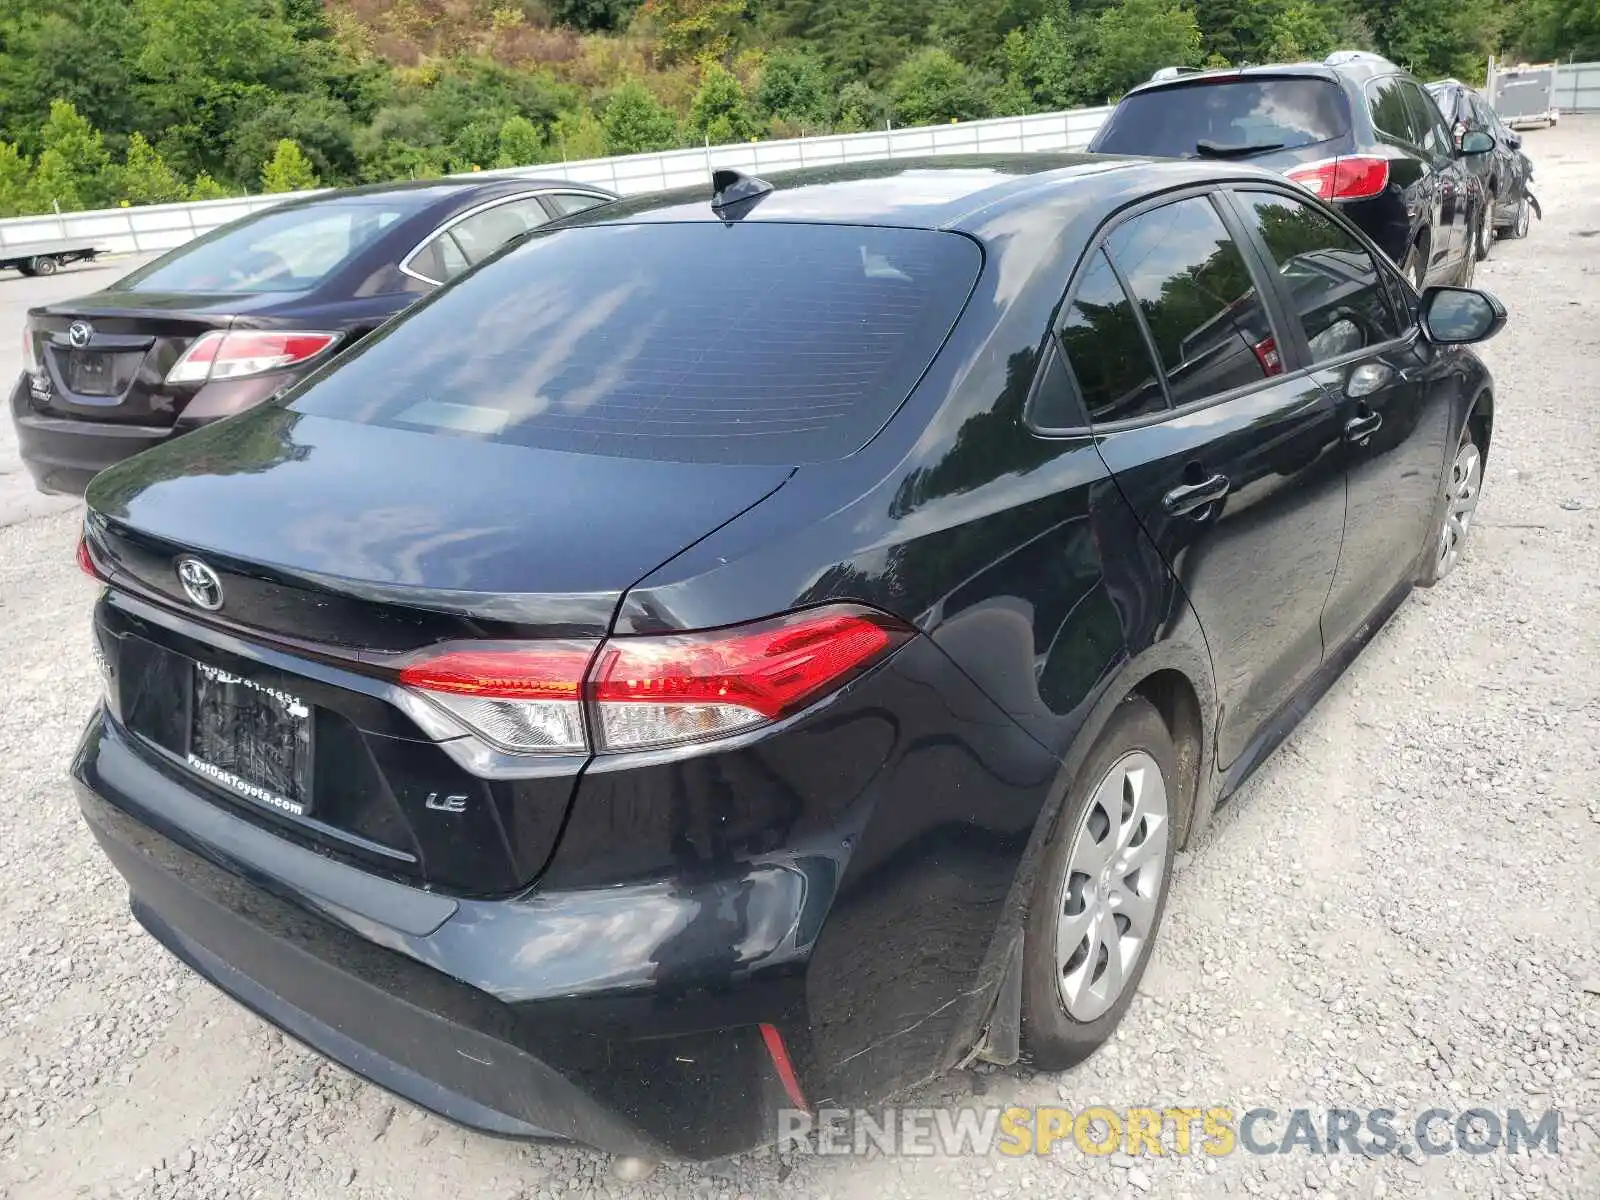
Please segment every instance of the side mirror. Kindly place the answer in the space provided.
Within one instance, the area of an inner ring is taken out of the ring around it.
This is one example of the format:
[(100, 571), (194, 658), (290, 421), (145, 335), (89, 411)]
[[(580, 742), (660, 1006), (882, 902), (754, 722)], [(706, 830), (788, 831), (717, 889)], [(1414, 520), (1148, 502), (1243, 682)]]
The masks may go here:
[(1494, 336), (1505, 324), (1508, 316), (1504, 307), (1492, 294), (1475, 289), (1449, 286), (1430, 287), (1424, 292), (1421, 302), (1421, 321), (1423, 330), (1430, 341), (1440, 345), (1462, 345), (1482, 342)]
[(1474, 130), (1465, 133), (1461, 138), (1460, 147), (1462, 155), (1476, 155), (1491, 152), (1495, 147), (1495, 142), (1492, 136), (1482, 131)]

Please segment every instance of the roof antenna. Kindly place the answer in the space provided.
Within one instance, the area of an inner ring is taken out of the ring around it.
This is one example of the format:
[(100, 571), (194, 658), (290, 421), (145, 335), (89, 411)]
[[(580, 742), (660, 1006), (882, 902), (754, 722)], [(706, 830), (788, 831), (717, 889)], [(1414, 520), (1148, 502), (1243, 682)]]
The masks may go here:
[(713, 211), (722, 217), (728, 209), (740, 208), (737, 212), (727, 213), (724, 219), (742, 217), (746, 211), (742, 206), (753, 203), (773, 191), (773, 185), (766, 181), (730, 168), (723, 168), (712, 171), (713, 198), (711, 204)]

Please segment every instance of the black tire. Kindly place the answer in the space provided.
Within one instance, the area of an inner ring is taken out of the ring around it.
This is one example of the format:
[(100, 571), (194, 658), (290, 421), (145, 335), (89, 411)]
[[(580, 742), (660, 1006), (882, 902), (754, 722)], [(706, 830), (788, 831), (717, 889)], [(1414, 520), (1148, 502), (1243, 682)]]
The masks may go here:
[(1445, 524), (1449, 518), (1452, 502), (1452, 488), (1457, 464), (1466, 448), (1470, 446), (1477, 450), (1477, 477), (1473, 497), (1480, 496), (1483, 483), (1482, 471), (1486, 455), (1477, 433), (1469, 419), (1458, 441), (1458, 448), (1446, 470), (1430, 538), (1424, 553), (1422, 567), (1416, 582), (1419, 587), (1432, 587), (1452, 571), (1459, 560), (1463, 544), (1471, 526), (1469, 518), (1457, 543), (1455, 556), (1447, 559), (1444, 550)]
[(34, 258), (30, 264), (33, 274), (39, 276), (50, 276), (57, 272), (60, 263), (52, 256), (43, 255)]
[[(1167, 729), (1156, 709), (1142, 698), (1130, 697), (1119, 706), (1091, 749), (1065, 799), (1046, 848), (1030, 904), (1024, 943), (1022, 993), (1023, 1056), (1036, 1070), (1063, 1070), (1081, 1062), (1110, 1037), (1134, 998), (1164, 913), (1185, 801), (1178, 791), (1177, 753)], [(1068, 866), (1072, 848), (1098, 785), (1122, 759), (1140, 750), (1156, 762), (1165, 783), (1167, 800), (1166, 849), (1150, 928), (1140, 947), (1138, 959), (1127, 972), (1120, 994), (1101, 1015), (1091, 1021), (1080, 1021), (1068, 1014), (1058, 981), (1061, 976), (1056, 950), (1057, 928), (1069, 900)]]
[(1402, 272), (1420, 294), (1425, 285), (1427, 256), (1421, 238), (1410, 247), (1401, 265)]
[(19, 263), (16, 268), (21, 276), (28, 277), (33, 277), (36, 273), (33, 267), (27, 263)]
[(1477, 228), (1475, 242), (1475, 252), (1479, 260), (1487, 259), (1492, 249), (1495, 235), (1493, 216), (1496, 203), (1496, 193), (1492, 190), (1487, 193), (1483, 210)]
[(1526, 237), (1530, 226), (1530, 206), (1525, 194), (1519, 200), (1511, 225), (1507, 227), (1502, 236), (1512, 239), (1520, 239)]

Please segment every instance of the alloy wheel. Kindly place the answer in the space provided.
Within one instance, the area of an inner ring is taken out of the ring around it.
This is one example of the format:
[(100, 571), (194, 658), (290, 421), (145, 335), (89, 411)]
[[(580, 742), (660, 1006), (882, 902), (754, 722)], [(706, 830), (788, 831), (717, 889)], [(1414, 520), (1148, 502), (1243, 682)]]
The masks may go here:
[(1165, 872), (1169, 819), (1167, 790), (1160, 767), (1147, 752), (1134, 750), (1117, 760), (1094, 789), (1073, 841), (1068, 861), (1063, 910), (1057, 923), (1056, 958), (1060, 999), (1068, 1015), (1080, 1022), (1094, 1021), (1112, 1007), (1133, 975), (1152, 933)]
[(1450, 573), (1458, 563), (1464, 548), (1465, 540), (1479, 500), (1482, 480), (1482, 459), (1479, 448), (1468, 438), (1462, 444), (1452, 465), (1447, 483), (1446, 510), (1441, 530), (1438, 551), (1437, 577), (1442, 578)]

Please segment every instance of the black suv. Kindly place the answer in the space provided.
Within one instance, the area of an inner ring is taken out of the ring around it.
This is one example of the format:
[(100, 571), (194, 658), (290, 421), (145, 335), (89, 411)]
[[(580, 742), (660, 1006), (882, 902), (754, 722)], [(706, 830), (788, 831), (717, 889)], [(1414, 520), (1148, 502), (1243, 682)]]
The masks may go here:
[(1536, 215), (1540, 209), (1531, 191), (1532, 164), (1522, 151), (1522, 137), (1507, 127), (1482, 95), (1458, 80), (1449, 79), (1427, 84), (1427, 89), (1451, 125), (1451, 134), (1459, 147), (1468, 133), (1480, 132), (1493, 138), (1494, 151), (1468, 159), (1468, 166), (1476, 175), (1485, 194), (1485, 207), (1490, 216), (1476, 225), (1478, 258), (1486, 257), (1496, 236), (1518, 238), (1525, 236), (1530, 224), (1530, 211)]
[(1464, 160), (1493, 150), (1494, 138), (1477, 130), (1465, 133), (1458, 147), (1437, 105), (1417, 80), (1381, 56), (1342, 50), (1322, 62), (1202, 72), (1164, 71), (1123, 98), (1088, 147), (1098, 153), (1245, 160), (1279, 171), (1340, 208), (1396, 262), (1419, 289), (1428, 284), (1470, 283), (1480, 222), (1486, 220), (1482, 186)]

